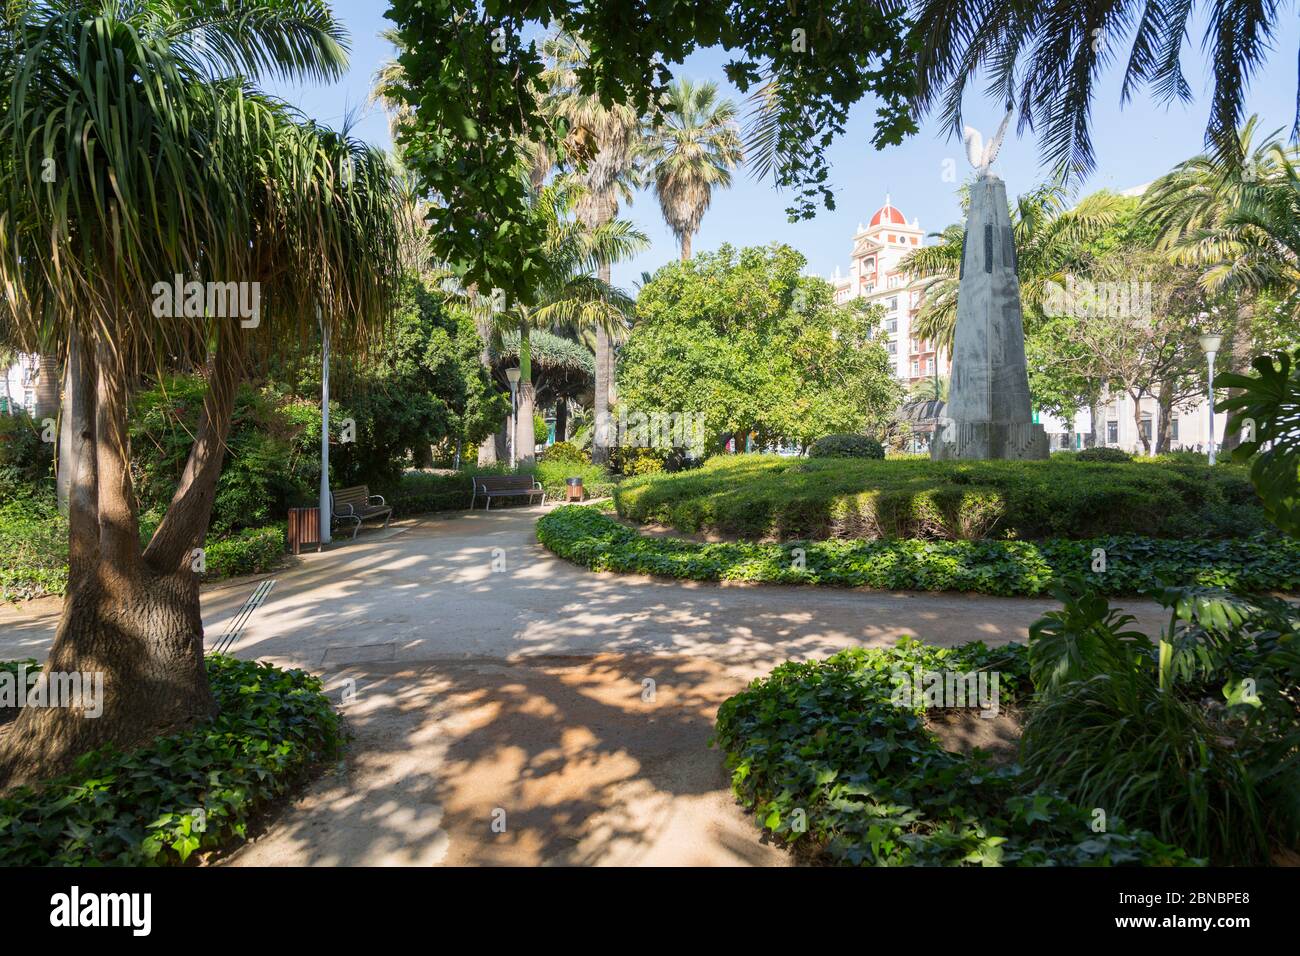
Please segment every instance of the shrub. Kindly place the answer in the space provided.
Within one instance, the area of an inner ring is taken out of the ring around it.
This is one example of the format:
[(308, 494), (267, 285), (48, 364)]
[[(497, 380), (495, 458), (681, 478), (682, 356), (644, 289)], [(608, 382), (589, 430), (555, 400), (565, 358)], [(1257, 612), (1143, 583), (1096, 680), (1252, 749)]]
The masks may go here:
[(541, 414), (535, 412), (533, 421), (534, 423), (534, 434), (535, 444), (540, 445), (544, 444), (550, 438), (550, 430), (544, 418)]
[(1300, 691), (1300, 660), (1290, 646), (1300, 615), (1287, 601), (1249, 598), (1212, 588), (1178, 588), (1161, 591), (1160, 600), (1172, 613), (1158, 652), (1146, 635), (1126, 628), (1134, 619), (1117, 611), (1082, 582), (1071, 580), (1054, 590), (1063, 605), (1030, 627), (1030, 673), (1038, 695), (1022, 737), (1023, 766), (1035, 779), (1085, 806), (1099, 806), (1217, 863), (1268, 863), (1272, 842), (1291, 847), (1300, 838), (1299, 767), (1285, 756), (1300, 740), (1300, 719), (1293, 703)]
[(226, 538), (219, 538), (205, 543), (206, 570), (209, 577), (229, 577), (266, 572), (274, 568), (284, 555), (286, 546), (286, 529), (283, 524), (260, 528), (246, 529)]
[(18, 414), (0, 414), (0, 468), (10, 472), (13, 476), (8, 481), (34, 483), (51, 475), (53, 463), (53, 444), (43, 440), (41, 426), (23, 411)]
[(615, 450), (616, 467), (623, 475), (630, 476), (654, 474), (664, 471), (670, 452), (654, 448), (640, 447), (621, 447)]
[[(594, 570), (639, 573), (703, 581), (733, 580), (751, 582), (937, 591), (967, 591), (998, 595), (1034, 595), (1046, 592), (1059, 577), (1082, 572), (1089, 585), (1106, 594), (1142, 594), (1169, 584), (1291, 591), (1300, 586), (1300, 543), (1267, 535), (1237, 540), (1162, 540), (1127, 535), (1080, 540), (1002, 541), (844, 540), (761, 544), (746, 542), (700, 543), (678, 539), (645, 536), (592, 508), (568, 505), (544, 515), (537, 523), (538, 540), (557, 555)], [(1106, 572), (1094, 574), (1090, 570), (1095, 548), (1106, 550)], [(801, 561), (795, 561), (795, 548), (802, 550)]]
[(544, 459), (533, 468), (533, 473), (545, 490), (548, 500), (562, 500), (565, 493), (566, 480), (571, 477), (579, 477), (583, 479), (584, 493), (587, 498), (601, 498), (610, 496), (616, 486), (616, 481), (604, 467), (589, 463), (565, 462), (553, 462)]
[(1000, 703), (1028, 696), (1024, 648), (1015, 644), (992, 651), (978, 642), (947, 650), (905, 639), (892, 649), (850, 649), (821, 662), (783, 664), (719, 707), (714, 741), (724, 750), (735, 795), (778, 840), (843, 865), (1036, 865), (1187, 864), (1187, 854), (1141, 830), (1130, 830), (1112, 816), (1105, 833), (1093, 833), (1091, 811), (1041, 788), (1014, 766), (994, 767), (979, 754), (969, 757), (947, 752), (925, 725), (925, 702), (898, 697), (899, 674), (997, 672)]
[(0, 502), (0, 601), (9, 602), (61, 594), (65, 591), (68, 578), (68, 528), (66, 520), (56, 510), (52, 492), (47, 496), (32, 496)]
[(813, 442), (808, 451), (809, 458), (856, 458), (880, 460), (886, 458), (883, 446), (875, 439), (859, 435), (828, 435)]
[[(125, 754), (108, 748), (82, 755), (71, 772), (46, 783), (38, 790), (23, 786), (0, 798), (0, 866), (139, 865), (184, 864), (194, 853), (229, 847), (246, 839), (249, 819), (306, 777), (315, 764), (338, 757), (341, 741), (339, 717), (321, 691), (320, 679), (304, 672), (216, 655), (206, 658), (208, 674), (220, 711), (218, 717)], [(203, 827), (195, 826), (199, 809), (204, 816)]]
[(1242, 466), (1209, 469), (1175, 464), (1130, 463), (1122, 465), (1055, 461), (940, 462), (901, 460), (788, 459), (773, 455), (717, 456), (693, 471), (633, 478), (620, 485), (615, 499), (619, 514), (636, 522), (666, 524), (686, 532), (709, 531), (746, 538), (808, 539), (893, 537), (934, 539), (1087, 537), (1131, 533), (1160, 537), (1241, 536), (1267, 528), (1265, 516)]
[(551, 463), (567, 462), (590, 463), (590, 454), (571, 442), (564, 441), (555, 443), (546, 449), (543, 460)]
[(1122, 463), (1132, 461), (1134, 457), (1123, 449), (1101, 446), (1082, 449), (1076, 453), (1075, 459), (1082, 462)]

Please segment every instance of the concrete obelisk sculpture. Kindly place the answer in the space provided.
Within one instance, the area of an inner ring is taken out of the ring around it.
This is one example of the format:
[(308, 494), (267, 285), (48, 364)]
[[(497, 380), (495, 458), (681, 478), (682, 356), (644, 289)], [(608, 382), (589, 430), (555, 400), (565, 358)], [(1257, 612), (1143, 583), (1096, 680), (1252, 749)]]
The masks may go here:
[(940, 430), (931, 445), (932, 459), (1046, 459), (1049, 455), (1048, 439), (1041, 425), (1033, 424), (1027, 377), (1017, 263), (1005, 185), (989, 168), (998, 153), (1011, 113), (1006, 115), (993, 139), (984, 147), (978, 132), (967, 126), (964, 137), (969, 158), (978, 175), (970, 188), (970, 201), (959, 276), (958, 303), (949, 398)]

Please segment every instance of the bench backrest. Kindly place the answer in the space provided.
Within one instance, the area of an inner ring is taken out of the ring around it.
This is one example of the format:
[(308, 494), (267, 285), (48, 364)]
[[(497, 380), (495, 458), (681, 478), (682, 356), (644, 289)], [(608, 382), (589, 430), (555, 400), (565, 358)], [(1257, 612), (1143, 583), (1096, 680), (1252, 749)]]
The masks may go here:
[(369, 495), (368, 486), (363, 485), (330, 491), (333, 500), (332, 509), (335, 514), (349, 512), (349, 505), (354, 512), (360, 510), (368, 504)]
[(483, 491), (515, 491), (526, 492), (534, 489), (534, 479), (526, 475), (494, 475), (490, 476), (475, 476), (474, 481), (476, 490)]

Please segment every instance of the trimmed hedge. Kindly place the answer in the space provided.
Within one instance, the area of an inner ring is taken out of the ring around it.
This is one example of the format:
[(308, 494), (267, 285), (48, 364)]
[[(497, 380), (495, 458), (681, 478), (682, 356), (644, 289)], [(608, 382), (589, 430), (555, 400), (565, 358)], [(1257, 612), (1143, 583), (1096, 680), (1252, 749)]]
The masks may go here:
[(849, 435), (840, 434), (825, 436), (813, 442), (808, 451), (809, 458), (852, 458), (882, 460), (885, 458), (885, 450), (879, 442), (872, 438), (860, 435)]
[[(1101, 593), (1113, 595), (1144, 593), (1159, 586), (1197, 584), (1259, 591), (1300, 589), (1300, 543), (1274, 534), (1240, 539), (1167, 540), (1132, 536), (1110, 536), (1084, 540), (1010, 541), (841, 540), (771, 544), (740, 542), (708, 543), (645, 536), (591, 507), (565, 506), (540, 517), (536, 528), (539, 541), (557, 555), (596, 571), (640, 573), (704, 581), (735, 581), (863, 587), (893, 590), (966, 591), (997, 595), (1036, 595), (1046, 592), (1054, 579), (1067, 574), (1080, 575)], [(1106, 571), (1091, 572), (1094, 548), (1105, 550)]]
[(66, 520), (57, 511), (52, 502), (41, 498), (21, 498), (0, 503), (0, 601), (11, 602), (65, 593), (68, 577), (68, 528)]
[(964, 756), (946, 751), (926, 725), (923, 701), (897, 702), (897, 675), (920, 672), (998, 672), (1000, 702), (1029, 696), (1025, 647), (1013, 644), (992, 651), (979, 642), (945, 650), (904, 638), (894, 649), (850, 649), (821, 662), (783, 664), (719, 707), (714, 741), (725, 753), (734, 794), (777, 839), (833, 863), (849, 865), (1181, 865), (1200, 863), (1145, 831), (1127, 829), (1113, 818), (1104, 833), (1092, 832), (1092, 811), (1034, 787), (1017, 766), (993, 766), (980, 755)]
[(38, 790), (23, 786), (0, 798), (0, 866), (56, 866), (101, 864), (126, 866), (183, 864), (196, 853), (227, 847), (245, 840), (250, 818), (303, 779), (317, 763), (338, 758), (342, 742), (339, 716), (321, 690), (320, 679), (305, 672), (215, 655), (206, 659), (210, 682), (221, 711), (215, 719), (125, 754), (108, 748), (82, 755), (72, 772), (49, 781)]
[(1158, 537), (1240, 536), (1269, 528), (1244, 466), (1207, 467), (1169, 463), (1088, 463), (1075, 460), (959, 462), (841, 459), (800, 460), (771, 455), (716, 456), (697, 470), (629, 479), (614, 494), (619, 514), (638, 523), (658, 522), (686, 532), (711, 531), (748, 539), (909, 538), (964, 540), (983, 538), (1020, 539), (1136, 534)]
[(286, 525), (275, 525), (261, 528), (246, 529), (228, 537), (218, 539), (205, 543), (207, 578), (232, 577), (269, 571), (279, 563), (285, 553), (287, 544)]

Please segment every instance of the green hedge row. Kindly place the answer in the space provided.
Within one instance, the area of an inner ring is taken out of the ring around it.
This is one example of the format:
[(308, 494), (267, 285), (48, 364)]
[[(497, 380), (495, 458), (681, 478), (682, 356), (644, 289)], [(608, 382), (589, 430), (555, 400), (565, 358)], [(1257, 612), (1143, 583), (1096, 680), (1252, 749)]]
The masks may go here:
[[(1272, 534), (1239, 539), (1170, 540), (1130, 536), (1110, 536), (1085, 540), (1009, 541), (842, 540), (762, 544), (745, 542), (707, 543), (645, 536), (591, 507), (566, 506), (544, 515), (537, 523), (538, 540), (557, 555), (597, 571), (640, 573), (696, 580), (828, 585), (896, 590), (966, 591), (997, 595), (1038, 595), (1061, 575), (1080, 575), (1103, 594), (1138, 594), (1166, 584), (1216, 586), (1259, 591), (1300, 589), (1300, 543)], [(1094, 574), (1095, 549), (1105, 550), (1105, 571)]]
[(1244, 466), (1209, 467), (1167, 462), (1094, 463), (1066, 460), (1035, 461), (939, 462), (912, 460), (794, 459), (771, 455), (716, 456), (698, 470), (633, 478), (619, 486), (614, 498), (620, 514), (638, 523), (658, 522), (686, 532), (711, 531), (751, 539), (908, 538), (966, 540), (983, 538), (1020, 539), (1136, 534), (1158, 537), (1238, 536), (1268, 528)]
[(185, 863), (194, 853), (228, 847), (245, 839), (250, 818), (305, 777), (316, 763), (338, 757), (341, 744), (340, 721), (335, 709), (322, 693), (319, 679), (305, 672), (221, 656), (207, 658), (208, 675), (221, 712), (215, 719), (125, 754), (108, 748), (82, 755), (73, 771), (48, 782), (38, 789), (22, 787), (0, 798), (0, 866), (88, 865), (99, 864), (130, 866)]
[(212, 578), (229, 577), (266, 572), (274, 568), (285, 554), (287, 540), (285, 525), (273, 525), (261, 528), (246, 529), (228, 537), (209, 541), (205, 545), (207, 576)]
[(718, 708), (715, 742), (724, 752), (735, 795), (779, 841), (841, 865), (1184, 865), (1198, 862), (1143, 830), (1127, 830), (1119, 820), (1108, 820), (1105, 832), (1094, 832), (1092, 811), (1035, 787), (1017, 766), (992, 766), (986, 759), (947, 752), (925, 724), (925, 705), (919, 700), (900, 703), (896, 694), (901, 674), (990, 672), (999, 674), (999, 707), (1030, 694), (1024, 646), (1013, 645), (991, 650), (979, 642), (945, 650), (905, 639), (896, 648), (847, 650), (823, 662), (785, 663)]

